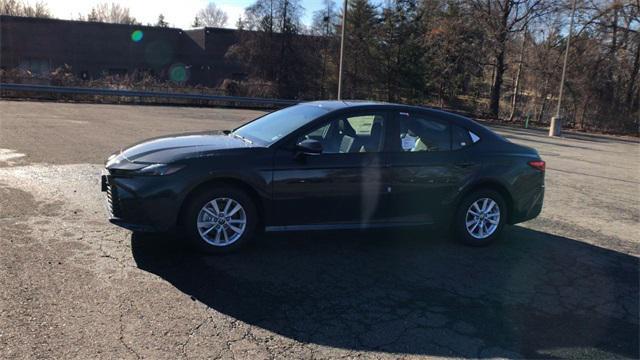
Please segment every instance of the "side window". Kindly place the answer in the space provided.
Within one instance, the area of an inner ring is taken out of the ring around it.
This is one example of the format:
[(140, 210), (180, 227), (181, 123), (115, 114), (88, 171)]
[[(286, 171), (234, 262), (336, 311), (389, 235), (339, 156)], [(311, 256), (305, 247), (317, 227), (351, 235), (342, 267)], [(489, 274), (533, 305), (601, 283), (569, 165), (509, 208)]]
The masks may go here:
[(452, 125), (452, 150), (456, 150), (461, 149), (470, 145), (473, 143), (470, 132), (466, 129), (462, 127), (456, 125)]
[(470, 131), (469, 130), (469, 134), (473, 143), (477, 143), (476, 142), (480, 141), (480, 137), (474, 133)]
[(429, 118), (421, 114), (411, 115), (404, 113), (400, 113), (399, 116), (401, 150), (407, 152), (425, 152), (448, 151), (451, 149), (451, 144), (450, 129), (448, 123)]
[(381, 152), (382, 148), (384, 134), (385, 118), (383, 113), (361, 113), (357, 115), (338, 117), (316, 128), (298, 139), (298, 142), (307, 139), (311, 139), (319, 141), (322, 145), (324, 154), (349, 153)]
[(330, 126), (330, 122), (320, 127), (308, 134), (305, 138), (308, 139), (312, 139), (320, 141), (322, 141), (326, 136)]
[(366, 115), (362, 116), (351, 117), (347, 118), (347, 121), (351, 127), (356, 131), (356, 135), (363, 136), (370, 136), (373, 125), (375, 121), (375, 115)]

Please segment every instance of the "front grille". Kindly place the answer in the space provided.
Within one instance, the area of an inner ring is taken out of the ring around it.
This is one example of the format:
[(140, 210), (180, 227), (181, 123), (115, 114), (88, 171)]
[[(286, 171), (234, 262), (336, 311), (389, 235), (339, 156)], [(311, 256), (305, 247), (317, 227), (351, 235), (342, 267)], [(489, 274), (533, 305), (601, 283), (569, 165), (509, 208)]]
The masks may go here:
[(111, 184), (107, 184), (106, 193), (108, 211), (109, 211), (111, 217), (119, 217), (120, 212), (119, 203), (117, 195), (117, 188), (112, 186)]

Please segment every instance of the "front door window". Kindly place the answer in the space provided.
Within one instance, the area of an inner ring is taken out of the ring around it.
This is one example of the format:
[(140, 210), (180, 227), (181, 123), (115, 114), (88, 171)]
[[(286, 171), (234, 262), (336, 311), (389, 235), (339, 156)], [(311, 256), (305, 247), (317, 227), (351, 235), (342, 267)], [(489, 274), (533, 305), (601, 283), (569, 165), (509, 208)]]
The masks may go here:
[(299, 142), (306, 139), (311, 139), (319, 141), (323, 147), (323, 154), (360, 153), (373, 153), (382, 151), (385, 123), (383, 114), (375, 113), (365, 113), (356, 115), (338, 117), (314, 129), (298, 139)]

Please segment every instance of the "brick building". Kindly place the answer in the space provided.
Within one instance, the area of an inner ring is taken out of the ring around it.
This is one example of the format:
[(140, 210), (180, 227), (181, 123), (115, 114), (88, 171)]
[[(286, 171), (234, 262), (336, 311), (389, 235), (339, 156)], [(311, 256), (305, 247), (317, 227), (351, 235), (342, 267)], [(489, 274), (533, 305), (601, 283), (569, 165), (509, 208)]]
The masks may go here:
[(237, 40), (237, 31), (232, 29), (204, 28), (185, 30), (180, 29), (51, 19), (5, 16), (0, 16), (0, 69), (20, 68), (43, 74), (66, 64), (71, 66), (72, 70), (79, 78), (94, 79), (106, 75), (141, 74), (147, 72), (163, 80), (171, 79), (188, 83), (215, 86), (220, 84), (225, 78), (241, 79), (246, 76), (241, 66), (224, 58), (226, 52)]

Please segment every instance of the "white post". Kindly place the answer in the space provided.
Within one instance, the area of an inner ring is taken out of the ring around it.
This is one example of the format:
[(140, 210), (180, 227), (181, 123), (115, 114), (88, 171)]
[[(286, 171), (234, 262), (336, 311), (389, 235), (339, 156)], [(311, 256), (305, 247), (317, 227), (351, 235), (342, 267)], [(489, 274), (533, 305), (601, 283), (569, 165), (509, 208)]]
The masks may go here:
[(570, 43), (572, 35), (576, 5), (577, 0), (573, 0), (571, 17), (570, 21), (570, 25), (564, 57), (564, 60), (561, 78), (559, 91), (558, 102), (555, 116), (551, 120), (549, 131), (549, 136), (561, 136), (562, 126), (561, 107), (563, 95), (563, 91), (566, 73), (566, 69), (568, 60), (568, 55), (570, 47)]
[(346, 20), (347, 8), (347, 4), (348, 0), (344, 0), (343, 11), (342, 27), (341, 36), (340, 57), (339, 64), (339, 69), (338, 90), (337, 99), (341, 101), (342, 95), (342, 84), (343, 62), (344, 44), (345, 36)]

